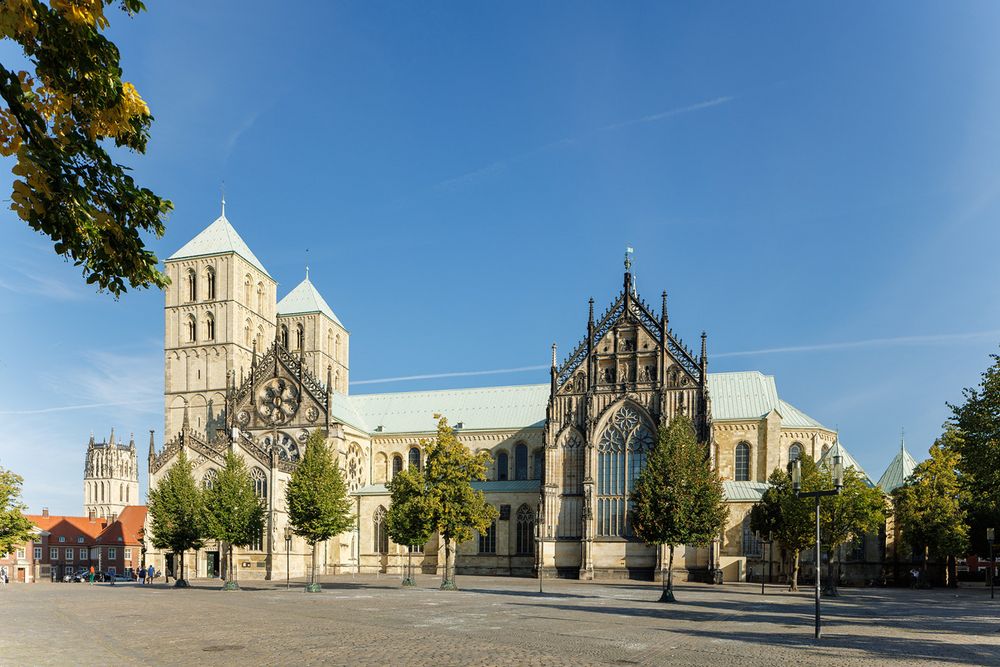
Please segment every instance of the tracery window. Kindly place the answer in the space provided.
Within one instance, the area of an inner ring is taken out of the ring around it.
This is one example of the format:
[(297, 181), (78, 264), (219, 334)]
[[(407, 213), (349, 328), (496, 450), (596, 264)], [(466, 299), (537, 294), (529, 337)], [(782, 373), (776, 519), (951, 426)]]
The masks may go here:
[(534, 553), (534, 546), (535, 538), (534, 534), (535, 526), (535, 514), (527, 504), (522, 504), (517, 511), (516, 520), (516, 554), (521, 555), (529, 555)]
[(288, 329), (286, 325), (282, 324), (280, 328), (280, 338), (281, 344), (287, 351), (289, 343), (289, 334)]
[(487, 530), (479, 535), (479, 544), (478, 553), (483, 554), (496, 554), (496, 520), (493, 520)]
[(563, 443), (563, 494), (579, 494), (583, 493), (584, 452), (582, 439), (578, 433), (572, 432)]
[(260, 467), (255, 467), (251, 470), (250, 475), (253, 485), (255, 494), (259, 499), (267, 499), (267, 481), (265, 472)]
[(265, 313), (265, 290), (263, 284), (259, 282), (257, 286), (257, 307), (258, 313), (263, 314)]
[(251, 322), (248, 318), (245, 323), (244, 332), (245, 347), (250, 348), (252, 344), (252, 327)]
[(300, 350), (304, 349), (305, 345), (304, 334), (304, 327), (300, 324), (296, 324), (296, 349)]
[(735, 453), (735, 481), (749, 481), (749, 469), (750, 445), (745, 442), (741, 442), (736, 446)]
[(527, 445), (520, 443), (514, 447), (514, 480), (526, 480), (528, 477), (528, 460)]
[(629, 498), (639, 474), (644, 466), (648, 452), (653, 448), (655, 441), (653, 429), (635, 406), (625, 404), (620, 407), (607, 423), (598, 443), (597, 516), (597, 535), (612, 537), (631, 537), (631, 529), (628, 519), (628, 511), (631, 505)]
[(194, 315), (189, 315), (187, 319), (188, 338), (188, 342), (197, 342), (197, 326), (196, 319)]
[(532, 479), (539, 480), (544, 480), (544, 448), (539, 448), (534, 450), (533, 454), (532, 473)]
[(507, 481), (509, 478), (509, 458), (506, 451), (502, 451), (497, 455), (496, 472), (496, 477), (497, 481)]
[(197, 279), (195, 271), (193, 269), (189, 269), (187, 273), (188, 291), (188, 301), (192, 302), (197, 300)]
[(379, 554), (387, 554), (389, 550), (388, 547), (388, 536), (386, 526), (386, 511), (385, 507), (380, 505), (376, 510), (373, 517), (373, 550)]
[(215, 340), (215, 320), (213, 315), (209, 313), (206, 318), (206, 339), (210, 341)]
[(206, 489), (210, 489), (214, 487), (218, 480), (218, 474), (215, 469), (209, 468), (205, 473), (202, 480), (202, 486)]
[(392, 459), (392, 476), (394, 479), (396, 475), (402, 471), (403, 467), (403, 459), (401, 455), (395, 454)]
[(791, 463), (797, 460), (801, 457), (802, 453), (802, 445), (797, 442), (791, 445), (789, 449), (789, 462)]
[(409, 451), (408, 456), (409, 467), (419, 470), (421, 469), (421, 454), (419, 448), (415, 447), (411, 447)]
[(747, 514), (742, 523), (742, 550), (744, 556), (760, 556), (762, 552), (761, 549), (761, 543), (755, 534), (751, 529), (751, 519), (750, 514)]
[(216, 275), (214, 269), (210, 267), (206, 271), (206, 298), (213, 301), (216, 297)]

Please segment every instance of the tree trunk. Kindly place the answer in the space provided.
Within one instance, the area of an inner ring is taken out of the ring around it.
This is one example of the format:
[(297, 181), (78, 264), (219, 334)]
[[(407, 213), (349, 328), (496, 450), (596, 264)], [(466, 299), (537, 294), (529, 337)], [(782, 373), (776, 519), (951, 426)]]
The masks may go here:
[(929, 564), (929, 545), (924, 545), (924, 551), (922, 569), (923, 574), (922, 575), (921, 580), (922, 585), (929, 588), (928, 570)]
[(455, 590), (456, 588), (453, 576), (451, 572), (452, 556), (451, 538), (446, 536), (445, 539), (445, 555), (444, 578), (441, 587), (442, 589), (451, 590)]
[(799, 557), (799, 549), (792, 550), (791, 561), (792, 559), (791, 568), (791, 573), (789, 591), (792, 592), (798, 592)]
[(314, 542), (312, 546), (311, 579), (311, 583), (316, 584), (317, 559), (318, 552), (317, 549), (317, 543)]
[(669, 553), (668, 564), (666, 572), (663, 576), (663, 581), (664, 585), (659, 602), (675, 602), (672, 583), (673, 575), (672, 569), (674, 558), (674, 545), (669, 545)]

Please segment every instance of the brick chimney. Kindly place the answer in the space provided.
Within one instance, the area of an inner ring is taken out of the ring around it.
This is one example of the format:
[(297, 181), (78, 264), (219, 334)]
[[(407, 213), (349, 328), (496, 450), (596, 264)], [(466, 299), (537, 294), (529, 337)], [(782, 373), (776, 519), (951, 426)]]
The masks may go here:
[(49, 517), (49, 508), (43, 506), (42, 511), (42, 517)]

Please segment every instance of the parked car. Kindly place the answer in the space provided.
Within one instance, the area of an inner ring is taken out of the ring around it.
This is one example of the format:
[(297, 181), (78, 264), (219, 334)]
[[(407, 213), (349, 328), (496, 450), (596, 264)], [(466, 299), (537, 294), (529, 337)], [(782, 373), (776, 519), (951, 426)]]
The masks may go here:
[(132, 582), (133, 579), (123, 574), (117, 573), (106, 572), (102, 574), (102, 581), (119, 583), (120, 582)]

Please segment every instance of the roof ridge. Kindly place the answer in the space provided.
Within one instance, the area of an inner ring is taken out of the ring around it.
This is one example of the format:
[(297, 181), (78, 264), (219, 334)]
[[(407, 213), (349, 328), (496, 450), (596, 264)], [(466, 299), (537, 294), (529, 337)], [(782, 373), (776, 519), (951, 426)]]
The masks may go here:
[(403, 394), (412, 395), (424, 393), (469, 392), (467, 391), (486, 390), (519, 389), (528, 388), (549, 388), (549, 384), (545, 383), (529, 383), (531, 384), (507, 385), (482, 386), (463, 388), (454, 388), (440, 389), (403, 391), (351, 394), (348, 398), (362, 398), (376, 396), (386, 396)]

